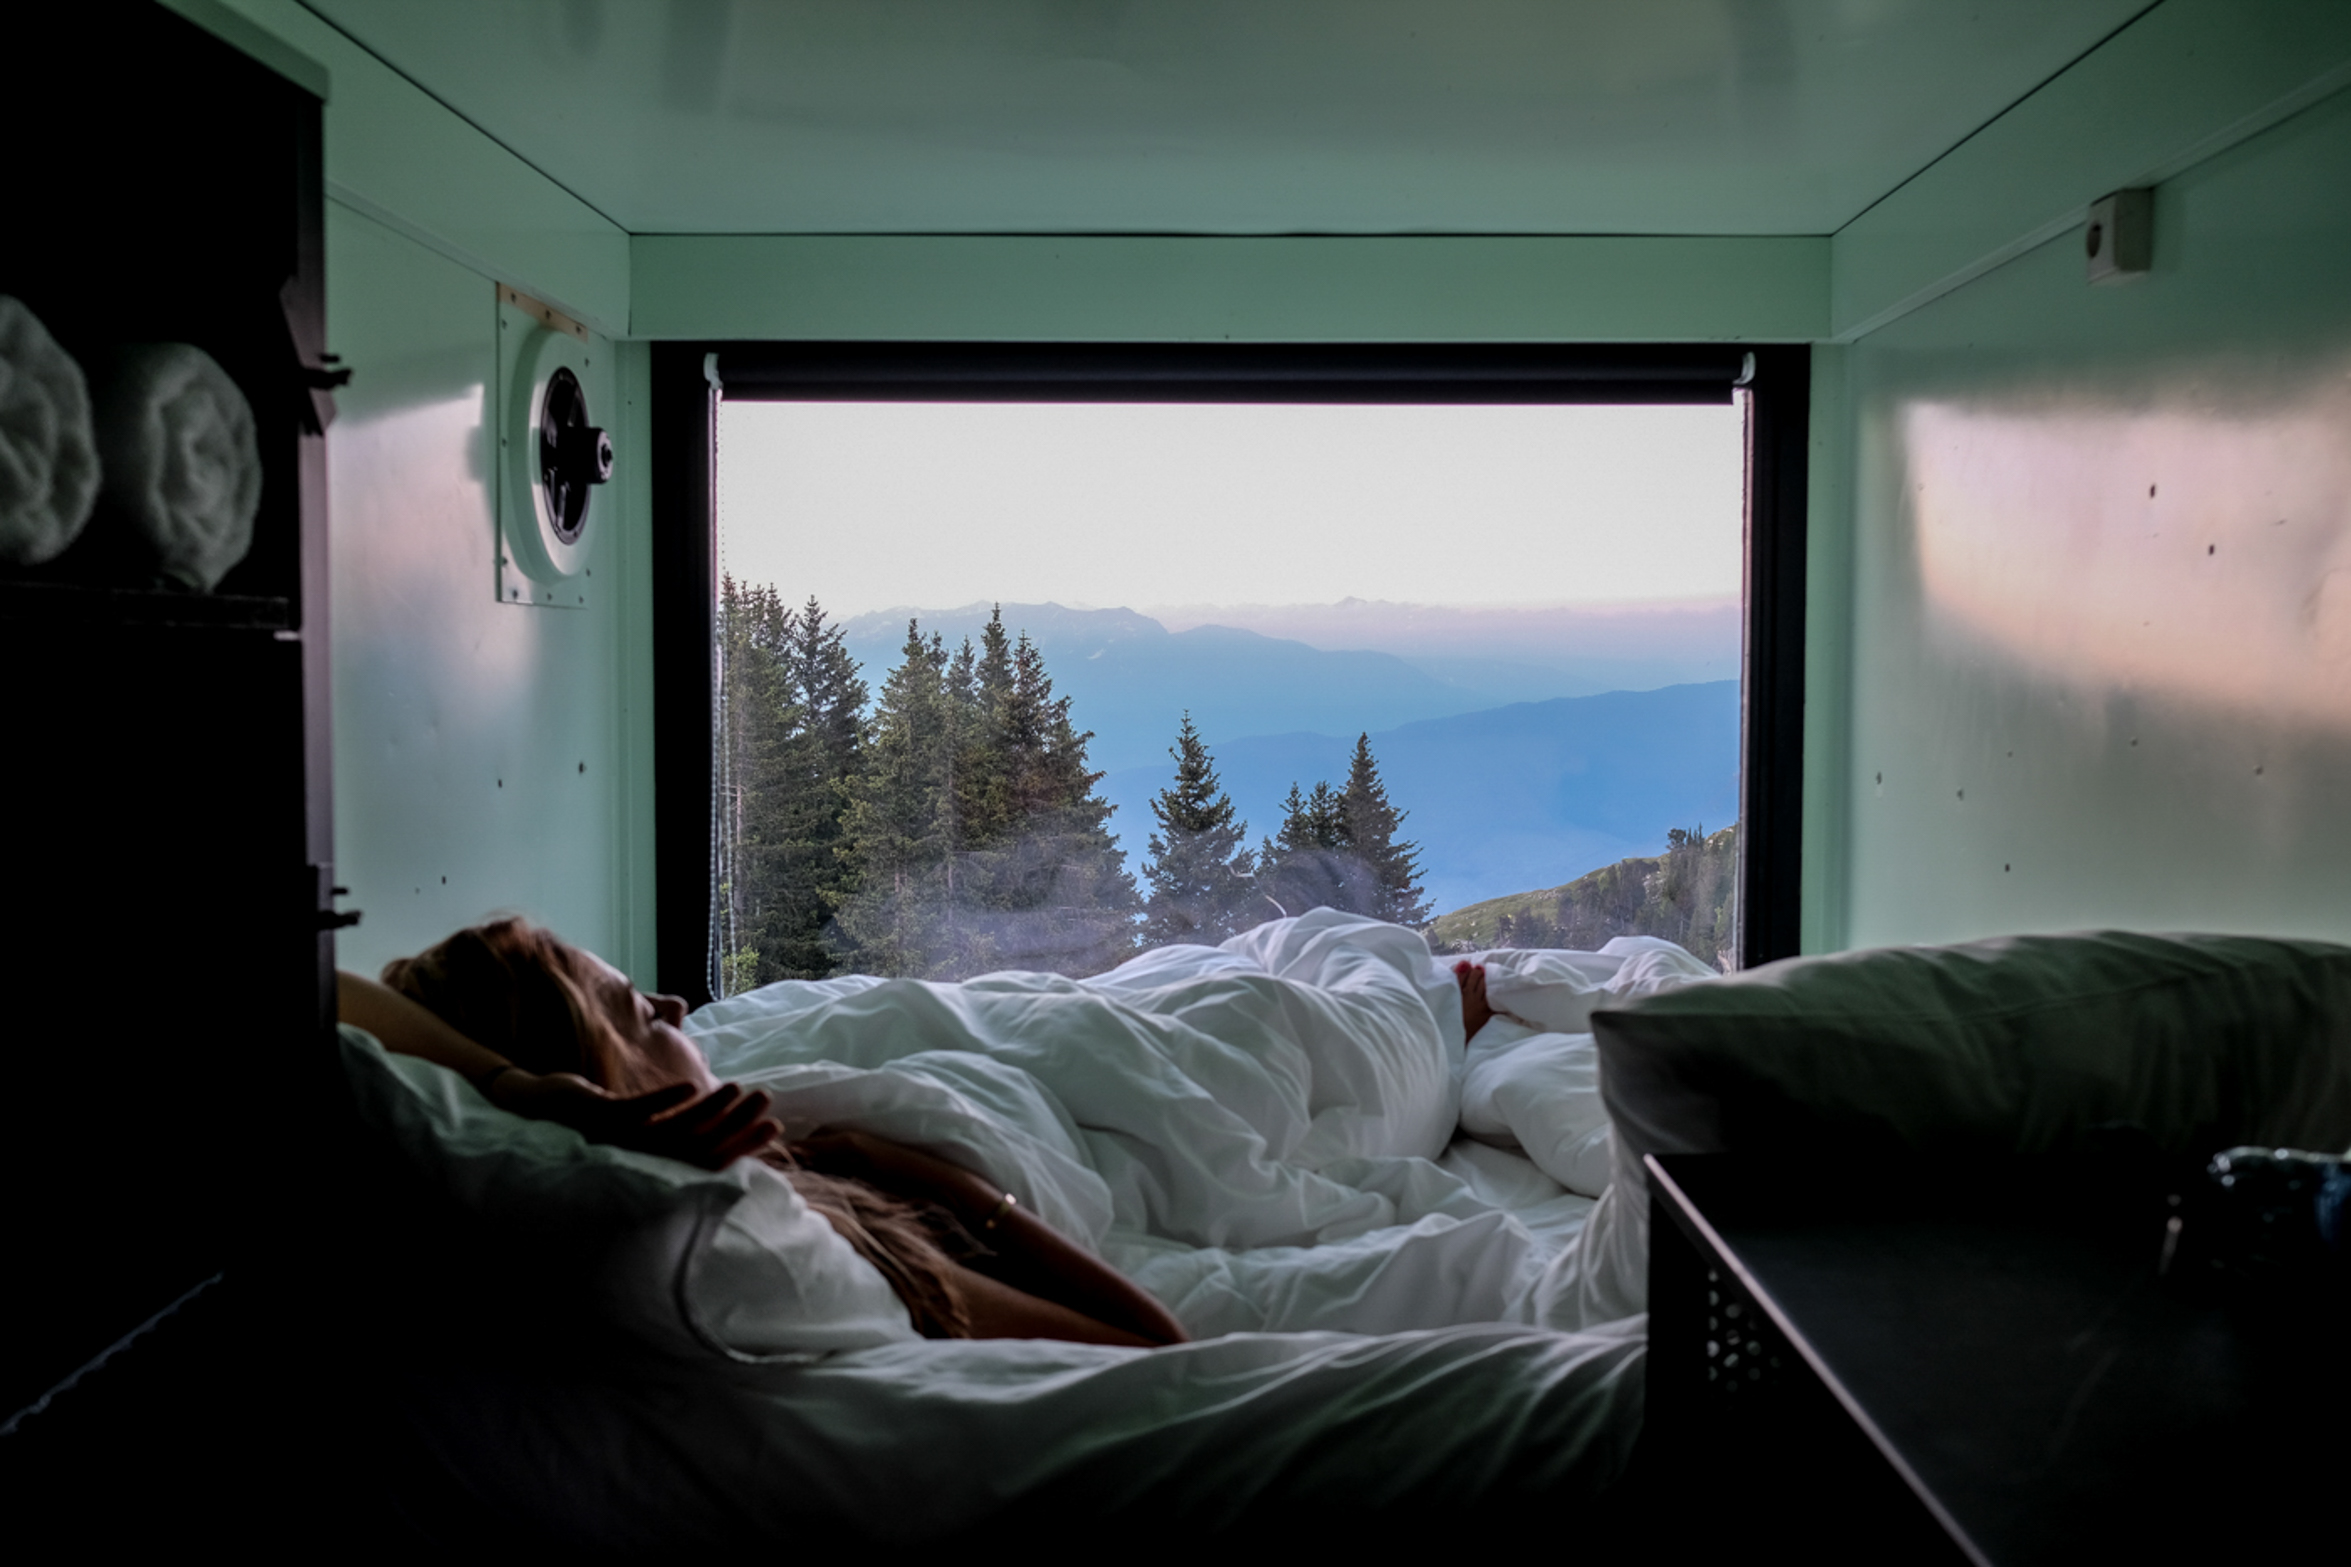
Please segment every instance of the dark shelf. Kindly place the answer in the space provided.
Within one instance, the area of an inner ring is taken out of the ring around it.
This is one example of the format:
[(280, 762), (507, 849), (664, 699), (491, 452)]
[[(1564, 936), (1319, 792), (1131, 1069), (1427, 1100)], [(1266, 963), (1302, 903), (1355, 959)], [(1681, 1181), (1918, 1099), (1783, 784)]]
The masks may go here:
[(1924, 1560), (1936, 1550), (1980, 1564), (2225, 1559), (2267, 1543), (2338, 1538), (2339, 1485), (2351, 1448), (2338, 1416), (2351, 1386), (2335, 1311), (2258, 1301), (2208, 1299), (2158, 1280), (2167, 1193), (2198, 1177), (2196, 1160), (2134, 1162), (2085, 1156), (1780, 1158), (1767, 1155), (1679, 1155), (1650, 1160), (1653, 1206), (1649, 1428), (1689, 1471), (1757, 1476), (1746, 1504), (1799, 1534), (1866, 1512), (1850, 1560)]
[(294, 627), (291, 602), (285, 597), (210, 594), (49, 582), (0, 580), (0, 621), (151, 626), (177, 626), (278, 631)]

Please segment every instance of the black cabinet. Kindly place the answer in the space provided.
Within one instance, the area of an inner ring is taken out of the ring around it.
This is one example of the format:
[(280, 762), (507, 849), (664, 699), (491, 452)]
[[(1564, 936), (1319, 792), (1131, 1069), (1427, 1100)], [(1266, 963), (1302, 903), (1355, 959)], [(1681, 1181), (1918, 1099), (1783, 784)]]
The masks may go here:
[(300, 1251), (306, 1222), (294, 1176), (331, 1096), (331, 858), (323, 435), (337, 372), (323, 357), (321, 102), (311, 94), (148, 0), (51, 6), (18, 37), (0, 113), (12, 169), (0, 280), (85, 367), (136, 343), (194, 344), (226, 373), (250, 408), (261, 483), (250, 548), (209, 593), (162, 585), (110, 559), (95, 528), (54, 560), (0, 567), (0, 789), (12, 1017), (0, 1144), (0, 1255), (7, 1259), (10, 1329), (0, 1343), (0, 1419), (205, 1280)]
[(1798, 1160), (1722, 1155), (1654, 1158), (1647, 1457), (1694, 1549), (1800, 1549), (1809, 1560), (2031, 1562), (2217, 1560), (2287, 1545), (2339, 1553), (2342, 1479), (2351, 1469), (2341, 1398), (2351, 1387), (2341, 1314), (2189, 1295), (2158, 1277), (2169, 1189), (2182, 1189), (2197, 1172), (2086, 1158)]

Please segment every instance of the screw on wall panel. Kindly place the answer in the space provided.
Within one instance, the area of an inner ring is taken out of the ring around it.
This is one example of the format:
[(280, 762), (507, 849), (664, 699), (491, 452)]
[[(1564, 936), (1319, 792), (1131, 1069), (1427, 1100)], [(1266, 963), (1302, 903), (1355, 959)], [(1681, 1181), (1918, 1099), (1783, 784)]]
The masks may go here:
[(578, 763), (578, 772), (584, 775), (585, 769), (584, 760)]
[(2208, 556), (2213, 555), (2216, 551), (2216, 545), (2208, 545)]

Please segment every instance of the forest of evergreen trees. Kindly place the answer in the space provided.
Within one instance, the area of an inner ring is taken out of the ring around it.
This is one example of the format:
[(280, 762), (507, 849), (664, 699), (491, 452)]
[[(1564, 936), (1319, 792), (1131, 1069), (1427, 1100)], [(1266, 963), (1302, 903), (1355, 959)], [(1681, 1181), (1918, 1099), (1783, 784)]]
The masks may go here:
[(910, 620), (899, 663), (875, 695), (818, 602), (787, 608), (774, 588), (740, 584), (724, 580), (719, 607), (718, 991), (729, 995), (770, 981), (854, 972), (952, 979), (1010, 966), (1082, 976), (1169, 941), (1213, 942), (1270, 918), (1324, 904), (1409, 925), (1426, 924), (1415, 846), (1395, 837), (1403, 816), (1389, 803), (1366, 737), (1359, 738), (1345, 785), (1292, 789), (1281, 828), (1253, 851), (1187, 714), (1172, 748), (1177, 781), (1155, 799), (1144, 892), (1126, 866), (1079, 732), (1028, 636), (1008, 636), (1000, 616), (954, 650)]

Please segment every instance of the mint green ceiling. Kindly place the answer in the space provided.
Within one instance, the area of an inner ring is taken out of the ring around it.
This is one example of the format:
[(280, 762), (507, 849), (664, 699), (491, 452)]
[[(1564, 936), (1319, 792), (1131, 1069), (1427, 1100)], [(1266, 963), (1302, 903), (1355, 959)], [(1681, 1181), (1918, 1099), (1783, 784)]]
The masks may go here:
[(638, 233), (1453, 233), (1830, 234), (2146, 8), (2148, 0), (303, 0), (313, 10), (625, 229)]

